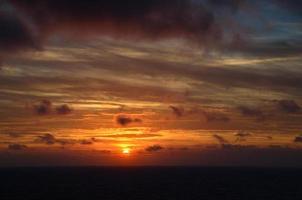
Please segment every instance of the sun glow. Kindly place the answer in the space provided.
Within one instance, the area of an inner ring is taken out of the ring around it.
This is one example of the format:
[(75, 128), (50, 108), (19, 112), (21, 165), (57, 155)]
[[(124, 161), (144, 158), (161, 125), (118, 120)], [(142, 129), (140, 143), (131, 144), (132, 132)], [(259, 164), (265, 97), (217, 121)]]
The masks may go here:
[(131, 152), (129, 148), (123, 148), (122, 151), (123, 154), (127, 155), (131, 154), (129, 153)]

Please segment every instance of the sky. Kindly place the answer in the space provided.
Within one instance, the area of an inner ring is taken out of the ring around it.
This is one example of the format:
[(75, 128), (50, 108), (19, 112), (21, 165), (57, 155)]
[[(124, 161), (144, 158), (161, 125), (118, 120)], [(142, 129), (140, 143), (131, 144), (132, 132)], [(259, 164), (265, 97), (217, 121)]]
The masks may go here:
[(302, 14), (302, 2), (298, 0), (173, 0), (90, 0), (0, 0), (0, 166), (118, 165), (185, 165), (218, 166), (286, 166), (302, 167)]

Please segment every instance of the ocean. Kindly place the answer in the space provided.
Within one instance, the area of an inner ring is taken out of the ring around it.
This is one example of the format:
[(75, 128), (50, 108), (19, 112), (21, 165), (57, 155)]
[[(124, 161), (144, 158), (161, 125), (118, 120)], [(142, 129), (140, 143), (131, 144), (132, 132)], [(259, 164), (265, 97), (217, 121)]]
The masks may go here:
[(244, 200), (248, 199), (255, 200), (302, 200), (302, 169), (260, 168), (242, 168), (220, 167), (56, 167), (39, 167), (32, 168), (28, 167), (26, 168), (0, 168), (0, 199), (5, 200), (16, 199), (29, 200), (33, 199), (42, 200), (71, 199), (79, 199), (88, 200), (92, 199), (105, 200), (179, 200), (188, 200), (192, 199), (201, 200)]

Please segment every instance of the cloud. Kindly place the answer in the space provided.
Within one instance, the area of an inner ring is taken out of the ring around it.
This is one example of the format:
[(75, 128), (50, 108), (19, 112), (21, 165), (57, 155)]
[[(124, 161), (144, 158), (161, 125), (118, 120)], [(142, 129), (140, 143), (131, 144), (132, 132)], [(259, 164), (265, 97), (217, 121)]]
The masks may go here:
[(38, 136), (38, 141), (44, 143), (48, 145), (52, 145), (56, 143), (57, 141), (57, 139), (51, 134), (43, 134), (45, 135)]
[(266, 136), (266, 139), (271, 140), (273, 140), (273, 137), (271, 136)]
[(20, 144), (9, 144), (8, 147), (9, 150), (17, 150), (17, 151), (26, 149), (28, 147), (26, 145)]
[(17, 51), (23, 49), (38, 49), (37, 39), (35, 38), (34, 34), (31, 29), (30, 24), (27, 23), (22, 17), (22, 16), (14, 14), (14, 10), (12, 6), (5, 1), (1, 1), (0, 4), (0, 31), (0, 45), (0, 53), (3, 54), (13, 51)]
[(241, 137), (247, 137), (252, 135), (252, 134), (246, 131), (239, 131), (233, 135), (236, 135), (234, 136)]
[(41, 115), (47, 115), (51, 113), (52, 109), (52, 105), (51, 101), (47, 100), (42, 100), (41, 102), (33, 107), (36, 114)]
[(277, 71), (271, 68), (261, 69), (261, 72), (256, 72), (248, 68), (237, 68), (215, 67), (208, 67), (206, 66), (202, 68), (197, 70), (193, 68), (183, 68), (179, 71), (174, 69), (175, 70), (169, 73), (174, 73), (178, 75), (186, 75), (197, 80), (203, 80), (201, 81), (221, 86), (227, 88), (231, 88), (235, 87), (253, 89), (263, 89), (275, 91), (279, 91), (283, 93), (291, 92), (300, 91), (302, 83), (301, 74), (288, 71), (289, 70), (283, 70)]
[(48, 145), (52, 145), (57, 144), (65, 146), (64, 145), (82, 144), (88, 144), (90, 140), (92, 144), (94, 142), (93, 139), (89, 140), (77, 140), (70, 138), (72, 139), (61, 139), (56, 137), (52, 134), (48, 134), (50, 133), (38, 136), (37, 137), (36, 142), (41, 143)]
[[(45, 100), (47, 99), (43, 100), (37, 104), (33, 106), (35, 113), (39, 115), (47, 115), (52, 114), (53, 108), (53, 103), (49, 100)], [(66, 104), (64, 104), (57, 106), (55, 109), (57, 114), (62, 115), (66, 115), (71, 113), (72, 111), (71, 107), (70, 106)]]
[(245, 141), (247, 137), (251, 136), (252, 134), (246, 131), (241, 131), (243, 130), (239, 131), (238, 132), (234, 134), (237, 138), (236, 140), (237, 142), (240, 141)]
[[(280, 112), (287, 113), (298, 113), (301, 109), (301, 107), (293, 100), (273, 100), (269, 102), (273, 103), (273, 105), (266, 106), (271, 108), (274, 110), (267, 110), (266, 114), (265, 112), (264, 114), (264, 109), (253, 107), (243, 106), (239, 106), (238, 109), (243, 116), (250, 117), (254, 117), (258, 119), (259, 120), (264, 120), (274, 115), (275, 113), (272, 112), (278, 112), (276, 113), (280, 114)], [(265, 105), (262, 105), (262, 108), (265, 108)]]
[[(219, 112), (212, 112), (214, 111), (209, 112), (198, 108), (193, 108), (189, 110), (186, 113), (184, 107), (179, 106), (170, 106), (171, 109), (173, 113), (176, 117), (182, 117), (186, 114), (186, 115), (203, 115), (205, 118), (207, 122), (228, 122), (231, 120), (226, 114)], [(201, 116), (197, 116), (199, 117)]]
[(160, 151), (164, 149), (165, 148), (159, 145), (153, 145), (148, 147), (145, 149), (145, 151), (150, 152), (156, 152)]
[(300, 111), (301, 109), (301, 107), (293, 100), (276, 100), (275, 102), (277, 103), (277, 107), (282, 111), (288, 113), (296, 113)]
[(73, 111), (72, 110), (69, 105), (65, 104), (61, 105), (57, 107), (56, 106), (56, 110), (57, 114), (64, 115), (69, 114)]
[(169, 106), (169, 107), (172, 111), (175, 116), (178, 117), (182, 117), (184, 115), (184, 111), (185, 112), (183, 107)]
[(191, 149), (188, 147), (170, 147), (166, 150), (173, 151), (188, 151)]
[[(88, 1), (78, 0), (8, 0), (1, 3), (6, 7), (10, 7), (0, 19), (0, 26), (1, 30), (9, 30), (9, 32), (4, 34), (0, 40), (7, 46), (14, 49), (40, 49), (44, 42), (49, 38), (57, 34), (65, 36), (74, 36), (78, 38), (88, 38), (91, 36), (108, 36), (119, 39), (150, 40), (157, 40), (181, 38), (208, 49), (213, 48), (224, 50), (226, 46), (229, 51), (232, 47), (233, 50), (242, 52), (246, 51), (253, 54), (275, 54), (279, 52), (285, 52), (292, 51), (296, 53), (301, 51), (300, 45), (293, 45), (287, 42), (273, 41), (272, 44), (249, 42), (247, 32), (255, 33), (258, 29), (253, 26), (254, 23), (248, 24), (244, 23), (235, 16), (238, 11), (251, 18), (255, 18), (255, 12), (252, 10), (260, 10), (261, 3), (251, 3), (247, 0), (204, 0), (200, 1), (192, 0), (179, 0), (175, 1), (165, 0), (92, 0)], [(290, 1), (272, 0), (267, 2), (273, 5), (277, 4), (282, 9), (289, 9), (293, 11), (300, 11), (300, 2), (292, 0)], [(259, 19), (256, 24), (264, 24), (265, 13), (258, 13)]]
[(17, 138), (22, 136), (23, 134), (21, 132), (11, 131), (7, 131), (2, 133), (2, 134), (6, 135), (12, 138)]
[(92, 145), (93, 144), (93, 140), (82, 140), (81, 139), (80, 144), (85, 145)]
[(56, 144), (63, 145), (72, 145), (76, 144), (85, 145), (91, 145), (96, 142), (98, 142), (98, 140), (94, 138), (86, 139), (82, 139), (78, 140), (70, 138), (65, 139), (61, 139), (56, 137), (52, 134), (48, 134), (50, 133), (38, 136), (36, 142), (41, 143), (48, 145), (52, 145)]
[(245, 106), (239, 106), (238, 109), (243, 116), (250, 117), (255, 117), (259, 119), (264, 119), (264, 115), (263, 111), (262, 111), (258, 108), (249, 107)]
[(228, 144), (229, 143), (226, 139), (219, 135), (215, 134), (212, 136), (221, 144)]
[[(7, 0), (8, 4), (15, 11), (10, 13), (12, 13), (15, 26), (10, 27), (11, 22), (7, 23), (9, 27), (3, 27), (10, 31), (7, 42), (10, 46), (23, 47), (37, 48), (48, 38), (57, 33), (64, 35), (65, 34), (85, 38), (96, 35), (108, 36), (120, 39), (155, 40), (181, 38), (208, 47), (215, 47), (224, 44), (223, 40), (224, 30), (226, 25), (222, 22), (233, 17), (234, 13), (240, 8), (243, 1), (233, 1), (228, 0), (214, 1), (176, 0), (178, 1), (162, 0), (92, 0), (88, 1), (78, 0)], [(232, 12), (223, 12), (218, 15), (215, 14), (217, 8), (222, 8), (223, 11), (229, 10)], [(228, 35), (233, 33), (228, 26)]]
[(231, 144), (222, 144), (222, 149), (227, 150), (256, 150), (260, 148), (254, 145), (247, 145)]
[(226, 115), (222, 113), (216, 112), (206, 112), (204, 111), (202, 112), (205, 117), (208, 123), (209, 122), (229, 122), (231, 119)]
[[(15, 6), (33, 19), (33, 23), (39, 28), (40, 32), (47, 32), (43, 35), (49, 34), (49, 32), (61, 30), (72, 32), (80, 32), (83, 34), (96, 33), (125, 38), (145, 38), (156, 39), (161, 38), (184, 37), (193, 39), (206, 41), (205, 38), (216, 38), (219, 30), (214, 30), (215, 21), (213, 13), (200, 3), (189, 0), (179, 0), (173, 3), (169, 0), (147, 0), (143, 1), (137, 0), (93, 0), (89, 1), (75, 0), (46, 0), (42, 2), (39, 0), (28, 1), (20, 0), (11, 0)], [(85, 26), (85, 32), (81, 31)]]
[(298, 12), (296, 13), (301, 15), (302, 4), (300, 0), (285, 0), (287, 1), (281, 0), (273, 0), (273, 1), (278, 3), (280, 7), (285, 8), (291, 11)]
[(301, 143), (302, 141), (302, 135), (298, 135), (300, 136), (296, 136), (294, 139), (294, 142), (297, 143)]
[(157, 134), (150, 134), (146, 133), (142, 133), (140, 134), (116, 134), (106, 135), (102, 135), (102, 137), (111, 138), (149, 138), (156, 137), (160, 137), (163, 135)]
[(142, 119), (137, 118), (133, 118), (133, 117), (121, 114), (117, 116), (116, 117), (116, 123), (122, 126), (126, 126), (133, 123), (142, 123)]
[(98, 153), (107, 154), (111, 154), (111, 151), (109, 150), (97, 150)]

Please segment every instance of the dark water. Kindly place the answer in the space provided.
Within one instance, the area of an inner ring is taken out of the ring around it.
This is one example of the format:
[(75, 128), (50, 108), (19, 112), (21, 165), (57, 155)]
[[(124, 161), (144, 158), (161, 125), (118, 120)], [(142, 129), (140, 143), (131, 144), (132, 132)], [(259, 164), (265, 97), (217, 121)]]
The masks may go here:
[(200, 168), (170, 167), (146, 167), (110, 168), (89, 167), (85, 168), (28, 168), (0, 169), (0, 200), (17, 199), (29, 200), (32, 199), (46, 200), (65, 199), (74, 199), (123, 200), (127, 199), (136, 200), (142, 200), (146, 199), (155, 200), (175, 200), (179, 199), (184, 200), (194, 199), (199, 200), (214, 200), (218, 199), (231, 200), (259, 199), (270, 200), (284, 199), (289, 200), (302, 200), (302, 170), (296, 169), (224, 168)]

